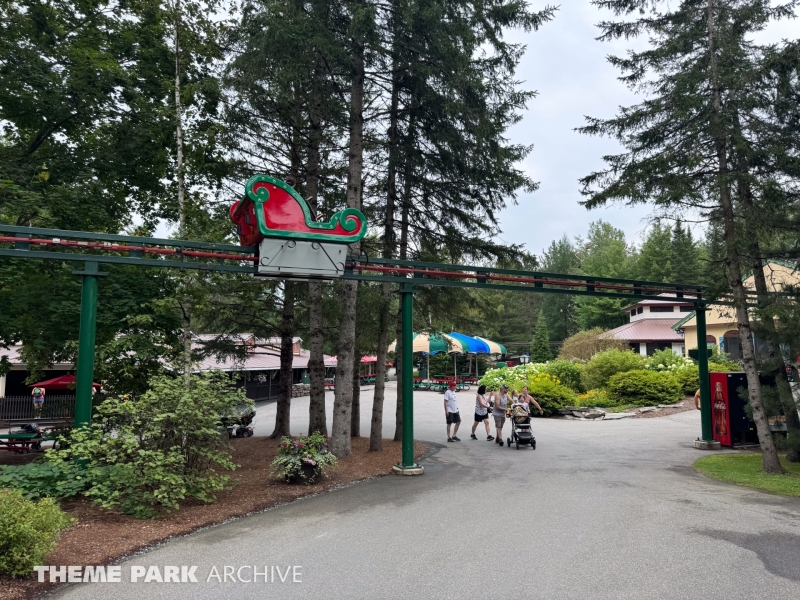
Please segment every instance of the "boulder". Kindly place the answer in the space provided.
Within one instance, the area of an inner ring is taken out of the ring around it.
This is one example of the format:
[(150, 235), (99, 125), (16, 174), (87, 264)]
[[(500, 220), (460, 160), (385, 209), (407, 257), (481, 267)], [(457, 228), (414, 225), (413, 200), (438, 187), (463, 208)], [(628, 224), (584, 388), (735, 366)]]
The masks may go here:
[(680, 403), (670, 404), (660, 404), (656, 406), (659, 408), (666, 409), (677, 408), (681, 407), (682, 403), (678, 402)]
[(635, 416), (635, 413), (626, 413), (623, 412), (619, 413), (606, 413), (603, 420), (618, 420)]
[(587, 412), (591, 410), (593, 410), (589, 407), (568, 406), (564, 409), (572, 412)]
[(597, 410), (593, 410), (582, 414), (586, 419), (590, 419), (599, 420), (603, 419), (607, 413)]
[(639, 409), (639, 413), (659, 412), (662, 408), (654, 407), (646, 407)]

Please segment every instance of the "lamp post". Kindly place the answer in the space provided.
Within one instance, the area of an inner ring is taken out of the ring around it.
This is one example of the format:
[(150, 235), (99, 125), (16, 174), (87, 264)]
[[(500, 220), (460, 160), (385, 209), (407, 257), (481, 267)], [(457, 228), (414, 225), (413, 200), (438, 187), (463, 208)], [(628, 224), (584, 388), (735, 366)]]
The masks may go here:
[(528, 355), (523, 355), (519, 357), (519, 360), (520, 364), (525, 365), (529, 363), (530, 361), (530, 356)]

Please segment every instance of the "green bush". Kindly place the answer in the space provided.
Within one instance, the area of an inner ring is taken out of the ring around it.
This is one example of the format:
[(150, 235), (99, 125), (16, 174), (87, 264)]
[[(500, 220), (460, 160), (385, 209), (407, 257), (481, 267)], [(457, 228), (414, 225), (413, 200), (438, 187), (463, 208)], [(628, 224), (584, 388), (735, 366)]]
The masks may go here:
[(224, 489), (229, 485), (229, 477), (221, 472), (234, 470), (226, 433), (219, 425), (220, 418), (234, 413), (238, 405), (249, 403), (242, 389), (237, 389), (223, 373), (193, 376), (190, 385), (186, 386), (182, 379), (160, 376), (151, 379), (149, 390), (137, 399), (121, 398), (107, 400), (97, 407), (92, 428), (75, 430), (71, 434), (68, 448), (56, 452), (48, 451), (45, 456), (47, 461), (66, 471), (70, 462), (79, 461), (86, 466), (86, 488), (82, 493), (104, 508), (119, 508), (121, 512), (141, 518), (156, 516), (160, 510), (177, 509), (180, 500), (191, 498), (213, 503), (217, 491)]
[(594, 355), (585, 366), (584, 375), (584, 384), (586, 389), (598, 389), (605, 388), (610, 378), (615, 374), (644, 368), (646, 362), (645, 358), (628, 350), (611, 349)]
[(479, 385), (486, 385), (488, 390), (495, 391), (499, 390), (500, 385), (505, 385), (510, 389), (515, 389), (519, 392), (523, 386), (527, 384), (529, 376), (539, 373), (544, 364), (528, 364), (511, 368), (507, 367), (492, 369), (486, 372), (479, 381)]
[[(686, 395), (694, 395), (699, 387), (699, 368), (696, 363), (692, 365), (673, 372), (681, 387), (682, 392)], [(723, 372), (738, 371), (742, 368), (736, 363), (709, 363), (708, 368), (709, 372)]]
[(324, 473), (324, 468), (337, 465), (337, 458), (328, 450), (326, 438), (318, 432), (314, 432), (311, 436), (293, 439), (289, 437), (283, 437), (279, 449), (279, 453), (271, 464), (273, 474), (290, 483), (300, 479), (306, 484), (313, 483), (317, 476)]
[[(541, 407), (543, 411), (543, 416), (550, 416), (556, 413), (559, 409), (571, 404), (574, 402), (575, 394), (571, 389), (561, 384), (558, 378), (545, 373), (531, 375), (528, 379), (527, 384), (530, 395), (534, 397)], [(534, 408), (533, 415), (538, 414)], [(524, 386), (520, 386), (519, 391)]]
[(26, 499), (20, 490), (0, 489), (0, 575), (23, 576), (30, 573), (34, 566), (42, 564), (47, 554), (53, 549), (61, 531), (74, 521), (58, 507), (54, 500), (47, 498), (36, 501)]
[(580, 394), (576, 399), (577, 406), (588, 407), (597, 407), (606, 408), (615, 406), (619, 403), (615, 399), (611, 398), (606, 391), (600, 390), (591, 390), (583, 394)]
[(675, 371), (684, 368), (690, 367), (696, 364), (693, 360), (682, 355), (676, 354), (670, 349), (663, 349), (656, 352), (647, 359), (647, 368), (656, 371)]
[(646, 370), (633, 370), (615, 374), (609, 379), (607, 388), (610, 396), (615, 399), (618, 403), (645, 406), (660, 404), (670, 404), (678, 402), (684, 398), (680, 385), (674, 375), (668, 372), (657, 372)]
[(582, 380), (583, 365), (562, 359), (557, 359), (545, 364), (540, 371), (546, 373), (558, 378), (562, 384), (579, 393), (584, 391)]
[(78, 463), (70, 462), (56, 464), (47, 462), (35, 462), (22, 465), (16, 465), (0, 466), (0, 488), (11, 488), (21, 491), (27, 499), (35, 500), (46, 497), (58, 499), (76, 496), (85, 490), (88, 486), (87, 470)]

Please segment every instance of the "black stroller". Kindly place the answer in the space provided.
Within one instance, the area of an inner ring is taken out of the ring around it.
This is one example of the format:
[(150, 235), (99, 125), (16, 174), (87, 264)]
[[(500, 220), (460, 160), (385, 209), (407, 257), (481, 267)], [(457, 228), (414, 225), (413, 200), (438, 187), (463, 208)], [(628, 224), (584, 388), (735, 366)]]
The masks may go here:
[(253, 434), (252, 422), (256, 413), (254, 409), (251, 408), (230, 417), (222, 417), (221, 424), (227, 429), (228, 433), (229, 439), (235, 437), (239, 438), (244, 437), (251, 437)]
[(536, 447), (536, 440), (532, 434), (531, 425), (531, 418), (529, 412), (523, 404), (516, 404), (511, 406), (509, 413), (511, 425), (511, 436), (507, 440), (509, 449), (513, 441), (516, 445), (516, 449), (520, 449), (520, 445), (530, 445), (535, 451)]

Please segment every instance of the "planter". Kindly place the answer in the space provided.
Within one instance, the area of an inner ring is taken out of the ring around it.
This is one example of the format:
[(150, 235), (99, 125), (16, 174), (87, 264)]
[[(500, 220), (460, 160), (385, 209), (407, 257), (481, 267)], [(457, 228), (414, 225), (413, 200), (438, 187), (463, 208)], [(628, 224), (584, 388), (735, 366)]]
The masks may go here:
[(301, 473), (286, 478), (287, 483), (293, 484), (296, 483), (302, 483), (307, 484), (311, 483), (317, 479), (321, 472), (320, 467), (307, 464), (308, 463), (303, 463), (301, 467)]

